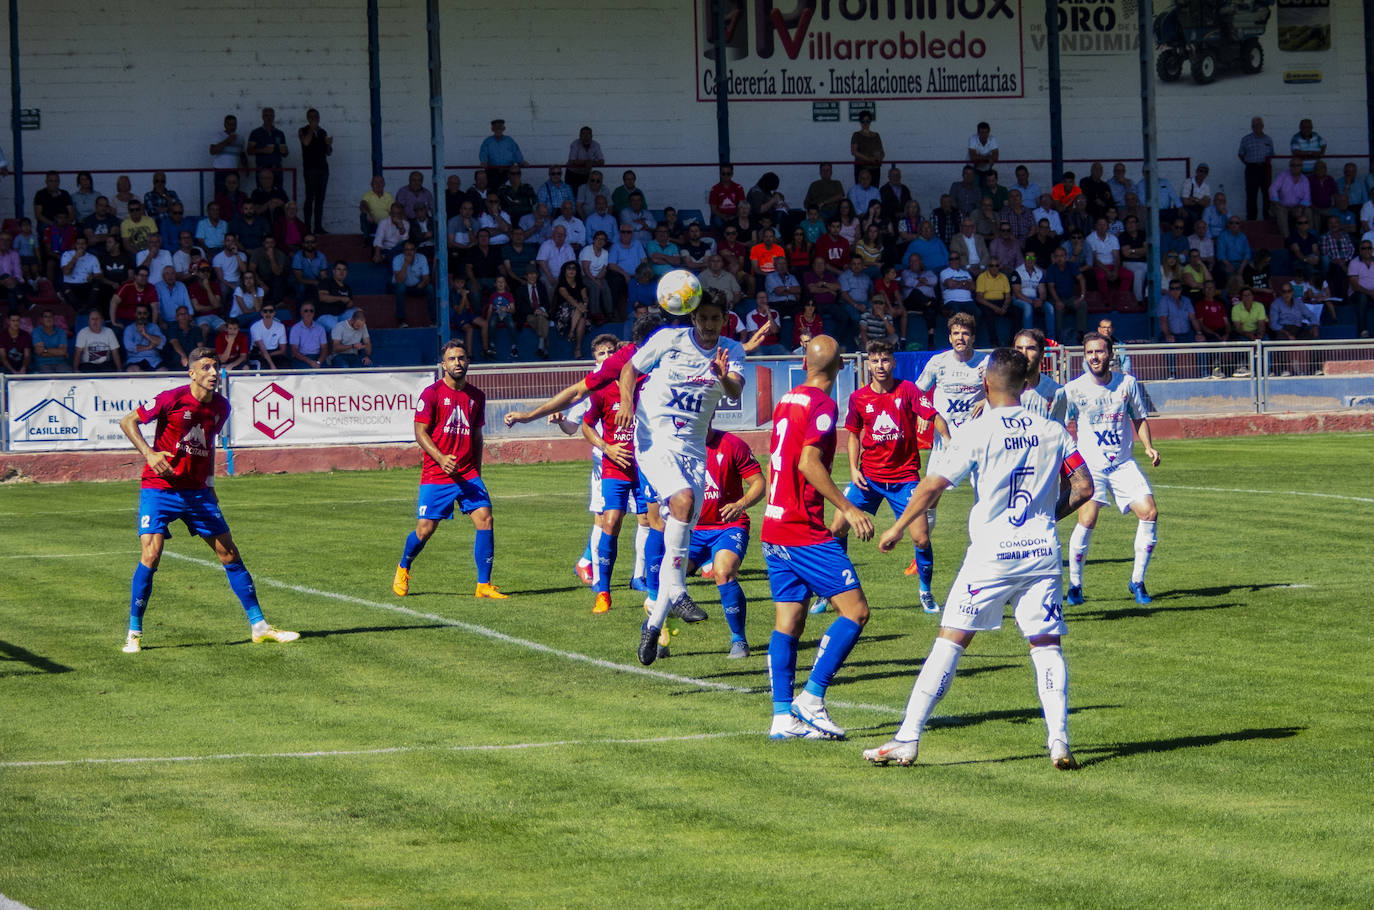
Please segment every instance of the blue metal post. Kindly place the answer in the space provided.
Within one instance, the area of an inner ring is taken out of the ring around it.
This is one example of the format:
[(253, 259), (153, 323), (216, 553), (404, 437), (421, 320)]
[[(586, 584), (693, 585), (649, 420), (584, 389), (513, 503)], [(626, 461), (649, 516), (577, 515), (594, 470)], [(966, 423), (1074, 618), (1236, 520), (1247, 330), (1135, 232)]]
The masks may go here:
[(1064, 169), (1064, 156), (1062, 114), (1060, 40), (1058, 18), (1059, 9), (1058, 0), (1046, 0), (1046, 32), (1049, 103), (1049, 118), (1052, 167), (1050, 184), (1058, 183)]
[(372, 171), (373, 175), (382, 175), (383, 161), (382, 132), (382, 117), (380, 83), (378, 0), (367, 0), (368, 52), (369, 85), (370, 97), (371, 151)]
[(14, 179), (15, 211), (15, 218), (24, 218), (23, 157), (21, 113), (21, 86), (18, 0), (9, 0), (9, 22), (11, 65), (12, 141), (11, 165)]
[(427, 16), (431, 120), (432, 176), (435, 200), (434, 222), (436, 237), (435, 274), (440, 351), (450, 338), (448, 260), (446, 223), (447, 219), (444, 166), (445, 160), (445, 141), (443, 117), (440, 29), (440, 17), (437, 0), (427, 0)]
[(718, 134), (718, 158), (721, 165), (729, 164), (731, 159), (727, 79), (726, 0), (712, 0), (714, 9), (715, 35), (716, 107)]
[(1157, 159), (1157, 124), (1155, 114), (1155, 77), (1153, 27), (1154, 14), (1152, 0), (1140, 0), (1138, 8), (1140, 88), (1141, 92), (1145, 198), (1140, 201), (1150, 214), (1146, 224), (1147, 244), (1147, 317), (1150, 325), (1154, 325), (1160, 297), (1160, 232), (1159, 183)]

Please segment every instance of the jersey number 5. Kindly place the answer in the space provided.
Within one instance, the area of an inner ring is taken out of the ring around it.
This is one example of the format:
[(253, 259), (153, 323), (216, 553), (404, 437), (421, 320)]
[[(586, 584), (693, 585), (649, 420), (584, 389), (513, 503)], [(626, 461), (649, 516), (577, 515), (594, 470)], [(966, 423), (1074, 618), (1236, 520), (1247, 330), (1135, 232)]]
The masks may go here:
[(1010, 477), (1009, 496), (1007, 507), (1010, 523), (1015, 527), (1021, 527), (1027, 520), (1030, 507), (1033, 501), (1033, 495), (1026, 487), (1034, 476), (1035, 471), (1034, 467), (1021, 467), (1013, 470)]

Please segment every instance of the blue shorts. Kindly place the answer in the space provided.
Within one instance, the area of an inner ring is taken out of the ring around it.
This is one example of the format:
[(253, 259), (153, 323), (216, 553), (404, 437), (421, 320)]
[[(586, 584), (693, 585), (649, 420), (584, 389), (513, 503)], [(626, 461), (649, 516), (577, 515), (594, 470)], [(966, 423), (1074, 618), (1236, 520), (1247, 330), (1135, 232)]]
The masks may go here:
[(168, 538), (172, 536), (169, 526), (172, 521), (181, 520), (192, 534), (201, 537), (212, 537), (229, 532), (229, 527), (222, 514), (213, 490), (208, 488), (196, 490), (165, 490), (144, 488), (140, 494), (138, 534), (159, 534)]
[(483, 507), (492, 507), (489, 494), (481, 478), (477, 477), (471, 480), (459, 480), (451, 484), (420, 484), (417, 508), (417, 519), (441, 520), (453, 518), (455, 502), (464, 515)]
[(602, 511), (616, 510), (622, 512), (631, 511), (629, 507), (633, 505), (633, 513), (637, 515), (642, 514), (646, 511), (648, 501), (644, 495), (642, 485), (621, 479), (607, 478), (603, 475), (601, 479)]
[(870, 489), (866, 491), (851, 482), (844, 491), (845, 498), (861, 510), (871, 515), (876, 513), (882, 501), (886, 500), (895, 515), (901, 516), (918, 484), (918, 481), (885, 483), (867, 479)]
[(811, 593), (827, 599), (860, 586), (855, 569), (847, 554), (835, 539), (822, 543), (803, 546), (789, 546), (764, 543), (763, 548), (772, 599), (776, 603), (804, 603)]
[(658, 497), (656, 491), (646, 476), (641, 468), (637, 468), (639, 483), (638, 493), (646, 504), (658, 501)]
[(713, 529), (693, 528), (689, 550), (689, 561), (699, 567), (713, 564), (716, 554), (723, 551), (734, 553), (742, 560), (747, 550), (749, 539), (748, 530), (740, 527), (725, 527)]

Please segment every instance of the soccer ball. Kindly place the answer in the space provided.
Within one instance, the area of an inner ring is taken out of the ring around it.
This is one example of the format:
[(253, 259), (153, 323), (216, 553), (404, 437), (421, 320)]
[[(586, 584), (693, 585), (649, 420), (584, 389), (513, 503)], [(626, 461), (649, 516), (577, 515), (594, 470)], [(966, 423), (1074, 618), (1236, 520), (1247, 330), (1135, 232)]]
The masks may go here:
[(699, 304), (702, 293), (702, 287), (696, 276), (689, 271), (678, 269), (669, 272), (662, 276), (657, 285), (657, 299), (659, 304), (665, 311), (674, 316), (681, 316), (693, 312)]

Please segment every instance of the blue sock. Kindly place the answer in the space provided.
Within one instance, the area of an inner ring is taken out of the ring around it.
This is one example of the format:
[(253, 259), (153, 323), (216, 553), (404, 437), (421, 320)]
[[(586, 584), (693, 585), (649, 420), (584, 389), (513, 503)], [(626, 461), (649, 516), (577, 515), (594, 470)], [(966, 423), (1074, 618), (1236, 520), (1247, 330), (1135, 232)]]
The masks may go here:
[(651, 528), (645, 546), (646, 579), (648, 596), (656, 600), (658, 595), (661, 566), (666, 551), (663, 531)]
[(478, 529), (475, 533), (473, 552), (477, 570), (477, 580), (479, 584), (486, 584), (490, 582), (492, 568), (494, 560), (494, 531), (490, 529), (482, 530)]
[(618, 549), (618, 536), (613, 536), (603, 531), (598, 537), (595, 559), (597, 568), (593, 588), (594, 592), (608, 592), (615, 563)]
[(933, 569), (933, 546), (928, 545), (924, 548), (915, 547), (915, 559), (917, 566), (920, 585), (922, 591), (930, 591)]
[(862, 627), (857, 623), (841, 615), (832, 622), (822, 639), (811, 673), (805, 686), (807, 693), (823, 698), (835, 674), (849, 654), (861, 633)]
[(744, 641), (747, 604), (745, 596), (737, 580), (733, 580), (727, 583), (717, 586), (724, 614), (731, 633), (732, 640)]
[(768, 649), (768, 669), (772, 691), (774, 715), (790, 713), (792, 703), (797, 657), (797, 638), (790, 636), (775, 629), (772, 633)]
[(240, 601), (251, 625), (264, 621), (263, 613), (259, 604), (255, 587), (251, 576), (241, 560), (224, 565), (229, 585)]
[(408, 569), (412, 566), (413, 561), (425, 547), (426, 542), (419, 539), (416, 533), (412, 531), (408, 536), (405, 543), (405, 547), (399, 565), (402, 568)]
[(139, 561), (134, 571), (131, 584), (131, 600), (129, 624), (129, 631), (142, 632), (142, 620), (150, 598), (155, 570), (149, 568)]

